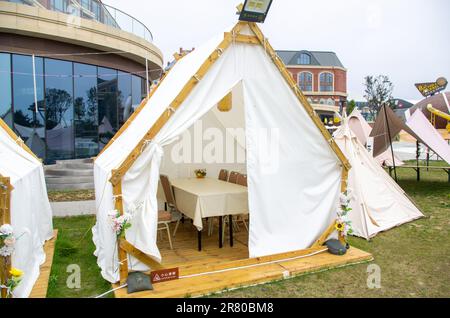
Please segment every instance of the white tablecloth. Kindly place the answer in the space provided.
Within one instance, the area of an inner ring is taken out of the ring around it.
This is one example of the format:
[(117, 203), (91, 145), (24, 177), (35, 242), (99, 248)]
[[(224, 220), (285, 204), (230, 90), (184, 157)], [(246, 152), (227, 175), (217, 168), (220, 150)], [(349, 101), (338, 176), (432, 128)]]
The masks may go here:
[(248, 207), (248, 194), (247, 187), (210, 178), (199, 179), (195, 178), (188, 178), (184, 179), (178, 179), (170, 180), (174, 189), (176, 203), (179, 210), (188, 217), (193, 219), (193, 223), (199, 231), (203, 229), (202, 218), (241, 214), (247, 214), (249, 210)]

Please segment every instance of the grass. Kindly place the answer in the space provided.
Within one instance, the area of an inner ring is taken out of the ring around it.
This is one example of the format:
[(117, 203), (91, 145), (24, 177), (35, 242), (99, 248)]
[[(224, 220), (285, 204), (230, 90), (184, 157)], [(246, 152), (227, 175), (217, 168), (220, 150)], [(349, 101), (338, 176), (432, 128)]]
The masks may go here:
[(50, 202), (61, 202), (76, 201), (80, 201), (95, 200), (95, 191), (93, 190), (49, 190), (48, 193), (49, 198)]
[[(104, 280), (100, 274), (100, 270), (96, 263), (96, 259), (93, 253), (95, 249), (92, 239), (92, 234), (91, 229), (95, 221), (95, 217), (90, 216), (84, 217), (58, 218), (54, 218), (54, 227), (59, 230), (56, 244), (55, 253), (49, 283), (49, 287), (47, 297), (52, 298), (72, 298), (91, 297), (102, 293), (111, 289), (111, 284)], [(77, 264), (80, 268), (81, 288), (77, 289), (72, 289), (67, 286), (67, 281), (69, 277), (73, 272), (67, 273), (68, 265)]]
[(381, 269), (381, 289), (368, 289), (367, 284), (368, 275), (367, 270), (369, 264), (362, 264), (299, 277), (284, 281), (237, 290), (217, 295), (221, 297), (450, 297), (450, 246), (449, 242), (450, 214), (450, 184), (444, 171), (422, 172), (422, 182), (415, 182), (416, 175), (414, 169), (398, 169), (399, 182), (402, 187), (423, 211), (427, 217), (379, 234), (370, 241), (352, 237), (349, 240), (351, 245), (371, 253), (375, 259), (371, 264), (377, 264)]
[[(367, 263), (298, 277), (283, 281), (229, 291), (214, 296), (217, 297), (353, 297), (450, 297), (450, 246), (449, 242), (450, 214), (450, 184), (444, 171), (421, 171), (422, 182), (415, 182), (415, 171), (411, 169), (398, 169), (399, 183), (422, 210), (427, 217), (380, 234), (370, 241), (351, 237), (350, 244), (373, 254), (375, 261), (369, 264), (377, 264), (381, 269), (381, 289), (371, 289), (367, 287)], [(102, 279), (96, 264), (96, 259), (92, 254), (94, 250), (90, 230), (95, 220), (91, 217), (76, 217), (74, 218), (55, 219), (55, 228), (59, 229), (58, 238), (48, 294), (49, 297), (88, 297), (100, 294), (110, 289), (111, 285)], [(75, 263), (81, 267), (81, 290), (68, 289), (65, 283), (70, 273), (66, 273), (67, 266)]]

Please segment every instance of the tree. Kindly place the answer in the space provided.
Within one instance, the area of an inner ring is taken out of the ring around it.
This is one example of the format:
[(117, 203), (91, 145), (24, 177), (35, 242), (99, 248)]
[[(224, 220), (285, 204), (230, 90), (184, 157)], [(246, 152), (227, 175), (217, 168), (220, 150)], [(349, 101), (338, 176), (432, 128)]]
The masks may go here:
[(394, 86), (387, 75), (378, 75), (377, 77), (369, 76), (365, 77), (364, 82), (365, 89), (364, 92), (364, 96), (367, 101), (370, 113), (374, 117), (377, 115), (381, 108), (385, 103), (389, 103), (392, 99), (392, 94)]
[(350, 100), (347, 105), (346, 111), (347, 115), (350, 115), (352, 113), (356, 106), (356, 104), (355, 100)]
[(72, 97), (67, 91), (59, 89), (55, 89), (47, 89), (45, 95), (47, 120), (46, 121), (46, 126), (48, 130), (52, 129), (62, 122), (67, 126), (64, 116), (67, 111), (72, 107)]

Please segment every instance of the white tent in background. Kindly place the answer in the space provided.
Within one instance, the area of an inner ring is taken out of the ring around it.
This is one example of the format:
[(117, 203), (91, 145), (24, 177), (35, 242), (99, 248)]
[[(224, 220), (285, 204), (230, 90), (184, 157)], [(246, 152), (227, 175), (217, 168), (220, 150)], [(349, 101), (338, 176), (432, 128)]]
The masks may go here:
[[(348, 124), (350, 128), (355, 135), (362, 144), (368, 148), (372, 148), (373, 144), (373, 137), (370, 137), (370, 135), (372, 128), (365, 119), (362, 115), (356, 107), (348, 117)], [(376, 157), (377, 162), (381, 165), (392, 166), (394, 161), (392, 159), (392, 152), (388, 149)], [(395, 165), (398, 166), (404, 165), (404, 163), (394, 154)]]
[(431, 149), (441, 158), (450, 164), (450, 147), (447, 141), (443, 139), (441, 134), (432, 126), (430, 122), (423, 113), (421, 109), (417, 109), (411, 116), (408, 109), (407, 114), (407, 119), (406, 124), (416, 135), (420, 137), (421, 141)]
[[(20, 284), (14, 292), (14, 297), (28, 297), (40, 273), (40, 265), (44, 263), (45, 257), (43, 246), (46, 241), (53, 237), (52, 213), (47, 193), (42, 163), (0, 118), (0, 182), (10, 189), (5, 193), (10, 199), (10, 220), (15, 236), (20, 236), (15, 245), (15, 251), (12, 257), (12, 266), (23, 271), (24, 275)], [(0, 219), (0, 225), (5, 221)], [(0, 216), (5, 212), (1, 211)]]
[[(176, 163), (171, 156), (170, 148), (176, 140), (201, 120), (205, 126), (213, 126), (219, 129), (245, 126), (245, 135), (238, 147), (245, 147), (246, 160), (240, 168), (248, 174), (248, 201), (250, 214), (249, 255), (255, 257), (305, 249), (328, 237), (334, 225), (339, 195), (345, 182), (348, 163), (269, 44), (255, 24), (239, 23), (233, 28), (222, 33), (177, 62), (150, 97), (135, 113), (96, 159), (94, 169), (97, 205), (97, 222), (93, 230), (96, 255), (104, 278), (112, 282), (123, 279), (122, 270), (148, 270), (150, 265), (134, 258), (145, 255), (159, 262), (161, 257), (156, 240), (158, 203), (157, 194), (160, 166), (170, 171), (172, 177), (189, 175), (192, 165), (188, 163)], [(136, 248), (127, 250), (128, 267), (119, 271), (118, 253), (115, 234), (111, 229), (107, 213), (116, 208), (126, 211), (132, 206), (139, 206), (126, 233), (126, 240)], [(216, 105), (232, 92), (233, 104), (230, 112), (218, 112)], [(219, 162), (203, 162), (199, 163), (213, 177), (223, 165)], [(272, 149), (263, 148), (265, 139), (275, 139)]]
[(424, 216), (408, 198), (405, 193), (384, 170), (368, 152), (350, 128), (348, 119), (343, 121), (342, 125), (334, 135), (335, 140), (348, 159), (352, 167), (349, 173), (348, 186), (352, 191), (352, 199), (350, 205), (352, 210), (349, 214), (349, 218), (352, 223), (352, 227), (354, 231), (354, 235), (368, 239), (374, 236), (378, 233)]

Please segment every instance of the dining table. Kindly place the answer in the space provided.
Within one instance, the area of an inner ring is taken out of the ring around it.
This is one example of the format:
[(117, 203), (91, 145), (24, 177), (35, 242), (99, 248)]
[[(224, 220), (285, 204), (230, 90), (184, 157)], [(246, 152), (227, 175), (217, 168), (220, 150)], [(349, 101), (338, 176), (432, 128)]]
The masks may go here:
[(203, 228), (203, 219), (215, 217), (219, 217), (219, 247), (223, 248), (223, 241), (222, 236), (223, 230), (223, 216), (229, 216), (230, 246), (233, 246), (233, 228), (232, 215), (249, 214), (248, 201), (248, 189), (244, 186), (212, 178), (204, 178), (186, 178), (172, 179), (171, 182), (173, 188), (178, 210), (186, 216), (193, 220), (193, 224), (196, 228), (198, 232), (198, 248), (200, 252), (202, 248), (202, 241), (201, 237)]

